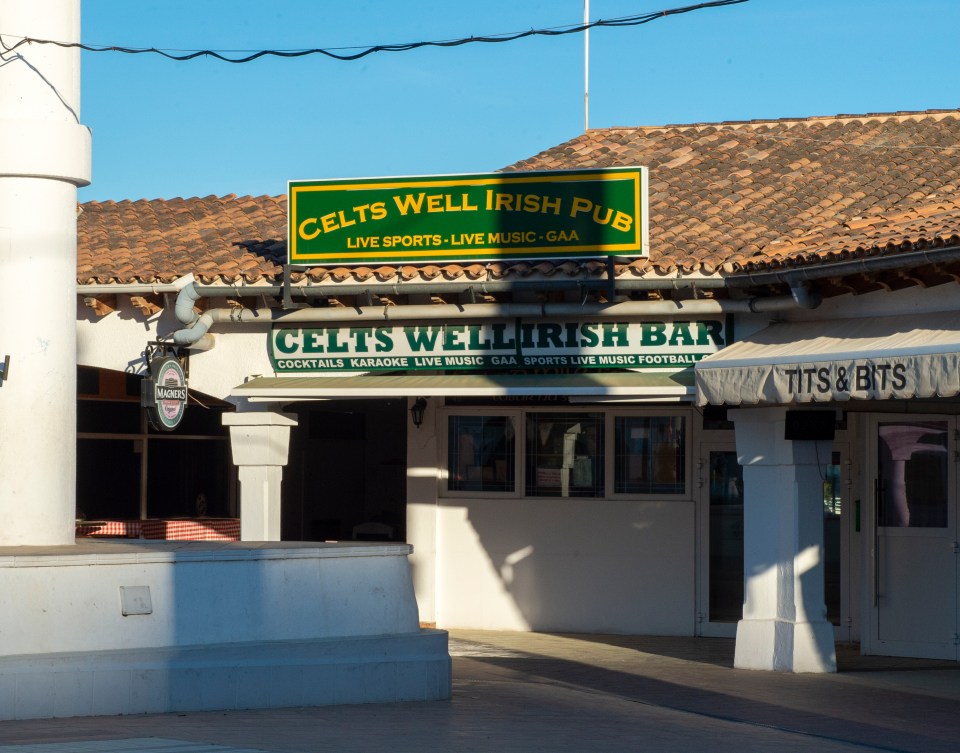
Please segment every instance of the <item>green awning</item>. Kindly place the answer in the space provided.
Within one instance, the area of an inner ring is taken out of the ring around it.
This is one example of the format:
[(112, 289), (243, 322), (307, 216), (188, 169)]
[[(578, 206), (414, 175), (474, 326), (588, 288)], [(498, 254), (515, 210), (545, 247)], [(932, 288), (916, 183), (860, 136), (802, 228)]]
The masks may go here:
[(665, 373), (652, 371), (636, 372), (555, 374), (509, 374), (401, 375), (305, 376), (256, 377), (234, 388), (229, 395), (259, 402), (285, 402), (337, 398), (367, 398), (452, 396), (467, 397), (532, 396), (550, 395), (611, 400), (677, 400), (692, 399), (694, 394), (694, 378), (692, 370)]

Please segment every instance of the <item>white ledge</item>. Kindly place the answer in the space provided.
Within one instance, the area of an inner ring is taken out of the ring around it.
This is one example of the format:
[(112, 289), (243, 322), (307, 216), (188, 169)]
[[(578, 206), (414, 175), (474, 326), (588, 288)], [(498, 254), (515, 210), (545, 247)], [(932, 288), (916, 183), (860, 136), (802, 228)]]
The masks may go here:
[(246, 561), (407, 556), (413, 552), (413, 546), (403, 543), (361, 542), (242, 542), (83, 540), (74, 545), (47, 546), (0, 547), (0, 568), (146, 564), (155, 563), (220, 561)]

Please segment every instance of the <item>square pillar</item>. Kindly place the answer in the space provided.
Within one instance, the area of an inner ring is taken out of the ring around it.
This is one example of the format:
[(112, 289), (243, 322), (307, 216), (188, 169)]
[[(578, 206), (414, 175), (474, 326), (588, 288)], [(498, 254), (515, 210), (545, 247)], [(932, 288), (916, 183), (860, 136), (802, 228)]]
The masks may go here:
[(744, 559), (745, 601), (742, 621), (738, 622), (734, 666), (738, 668), (804, 672), (836, 672), (836, 656), (833, 626), (827, 619), (824, 592), (823, 497), (824, 467), (831, 459), (831, 441), (818, 440), (785, 440), (785, 407), (740, 409), (730, 412), (735, 424), (738, 461), (743, 468), (744, 494)]
[[(439, 506), (437, 476), (438, 433), (435, 429), (437, 400), (428, 400), (423, 424), (418, 430), (410, 420), (407, 428), (406, 541), (414, 546), (410, 559), (413, 580), (421, 623), (427, 625), (437, 625), (437, 590), (438, 520)], [(413, 405), (415, 398), (408, 398), (408, 407)]]
[(287, 464), (291, 426), (297, 426), (297, 419), (289, 413), (265, 412), (223, 413), (223, 424), (230, 428), (231, 446), (233, 461), (239, 468), (241, 541), (279, 541), (281, 537), (281, 496), (282, 468)]

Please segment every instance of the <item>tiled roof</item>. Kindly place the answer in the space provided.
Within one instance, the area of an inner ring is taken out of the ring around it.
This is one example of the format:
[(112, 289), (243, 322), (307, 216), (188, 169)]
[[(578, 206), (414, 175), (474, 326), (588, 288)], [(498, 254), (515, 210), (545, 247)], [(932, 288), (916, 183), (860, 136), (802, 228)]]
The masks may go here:
[(191, 272), (202, 282), (258, 282), (265, 278), (272, 280), (280, 275), (286, 255), (286, 197), (229, 197), (84, 203), (78, 218), (78, 284), (103, 283), (170, 282)]
[[(507, 170), (545, 170), (640, 165), (650, 167), (650, 258), (617, 265), (618, 276), (735, 273), (960, 244), (960, 110), (648, 127), (596, 129), (511, 166)], [(231, 197), (83, 204), (79, 222), (78, 282), (168, 282), (191, 271), (204, 282), (278, 281), (286, 251), (286, 201), (284, 197)], [(308, 270), (304, 274), (313, 282), (508, 279), (512, 276), (601, 274), (604, 263), (565, 263), (389, 266)]]

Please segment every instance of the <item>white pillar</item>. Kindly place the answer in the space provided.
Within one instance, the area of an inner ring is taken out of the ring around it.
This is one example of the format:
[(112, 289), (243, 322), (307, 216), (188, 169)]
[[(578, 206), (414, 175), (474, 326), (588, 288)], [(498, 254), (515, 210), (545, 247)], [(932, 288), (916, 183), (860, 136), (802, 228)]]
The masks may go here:
[(241, 541), (279, 541), (281, 537), (281, 495), (282, 469), (288, 462), (290, 429), (298, 423), (293, 415), (273, 412), (239, 412), (223, 414), (223, 424), (230, 427), (233, 462), (239, 467), (240, 497)]
[(784, 438), (786, 409), (780, 407), (731, 410), (735, 424), (738, 459), (743, 468), (744, 492), (744, 557), (745, 601), (742, 621), (738, 622), (734, 665), (738, 668), (806, 672), (833, 672), (837, 670), (833, 626), (827, 619), (824, 594), (823, 499), (824, 466), (830, 462), (830, 441), (791, 441)]
[[(422, 426), (418, 428), (414, 426), (408, 412), (407, 425), (407, 478), (406, 541), (414, 546), (410, 558), (412, 576), (421, 622), (431, 626), (437, 624), (437, 593), (438, 505), (437, 434), (446, 428), (437, 426), (436, 409), (437, 399), (432, 399), (428, 402)], [(409, 398), (408, 409), (413, 403), (415, 398)]]
[[(33, 43), (0, 54), (0, 336), (0, 359), (10, 356), (9, 375), (0, 386), (0, 546), (73, 544), (76, 508), (76, 246), (77, 186), (90, 183), (90, 133), (79, 123), (80, 50)], [(6, 48), (15, 46), (23, 36), (66, 42), (80, 41), (80, 0), (3, 0), (0, 4), (0, 33)]]

